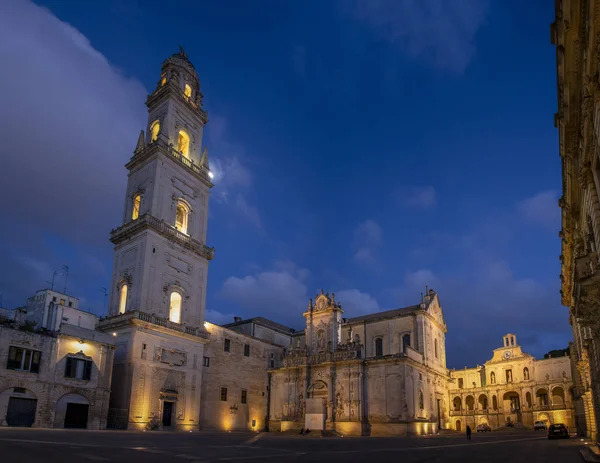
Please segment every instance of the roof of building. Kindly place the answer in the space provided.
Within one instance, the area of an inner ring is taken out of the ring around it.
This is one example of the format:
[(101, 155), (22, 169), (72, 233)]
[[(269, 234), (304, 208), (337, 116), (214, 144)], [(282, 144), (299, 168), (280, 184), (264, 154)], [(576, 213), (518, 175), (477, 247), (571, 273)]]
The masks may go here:
[(296, 330), (263, 317), (255, 317), (248, 319), (242, 320), (227, 324), (222, 325), (223, 327), (228, 328), (232, 327), (246, 324), (251, 323), (255, 323), (280, 331), (282, 331), (288, 334), (292, 334), (296, 333)]
[(362, 322), (366, 322), (373, 321), (381, 319), (385, 319), (408, 315), (413, 312), (420, 309), (420, 305), (414, 305), (407, 307), (374, 313), (352, 318), (346, 319), (345, 323), (352, 324)]

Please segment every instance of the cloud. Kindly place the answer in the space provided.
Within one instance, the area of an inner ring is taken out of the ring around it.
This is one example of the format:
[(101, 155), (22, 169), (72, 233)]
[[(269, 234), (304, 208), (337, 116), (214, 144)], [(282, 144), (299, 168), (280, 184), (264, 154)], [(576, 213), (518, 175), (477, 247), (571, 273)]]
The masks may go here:
[[(102, 283), (85, 276), (89, 262), (82, 257), (92, 249), (110, 259), (108, 232), (121, 222), (126, 176), (124, 165), (131, 156), (140, 130), (145, 125), (146, 111), (144, 104), (147, 93), (140, 82), (124, 75), (90, 44), (89, 40), (76, 29), (55, 17), (51, 12), (28, 1), (3, 2), (0, 18), (0, 60), (5, 68), (14, 71), (0, 73), (0, 99), (7, 110), (0, 113), (0, 137), (2, 141), (2, 167), (0, 171), (0, 208), (5, 226), (0, 228), (0, 253), (3, 269), (0, 273), (0, 283), (6, 303), (17, 305), (51, 279), (52, 271), (66, 263), (80, 275), (68, 287), (81, 290), (87, 282), (93, 286), (93, 294)], [(102, 308), (102, 298), (99, 294), (98, 307)]]
[(244, 217), (251, 223), (260, 231), (263, 231), (263, 227), (262, 222), (259, 215), (256, 207), (248, 204), (245, 198), (239, 193), (236, 198), (235, 207), (241, 214)]
[(435, 67), (459, 74), (463, 72), (476, 54), (475, 37), (477, 32), (483, 25), (488, 7), (488, 0), (454, 0), (450, 1), (430, 0), (355, 0), (350, 11), (354, 18), (368, 25), (381, 37), (412, 57), (421, 58)]
[(219, 293), (221, 299), (232, 302), (244, 309), (277, 321), (292, 323), (296, 326), (299, 320), (298, 316), (305, 310), (309, 299), (306, 281), (310, 277), (310, 272), (290, 261), (275, 262), (273, 269), (241, 277), (232, 276), (226, 279)]
[(380, 307), (378, 302), (374, 297), (367, 293), (362, 292), (357, 289), (347, 289), (334, 292), (336, 300), (340, 302), (345, 313), (344, 316), (348, 318), (378, 311)]
[(433, 186), (400, 186), (393, 191), (392, 194), (393, 198), (406, 208), (415, 209), (421, 209), (425, 210), (430, 209), (436, 205), (436, 193)]
[(352, 245), (355, 250), (354, 256), (354, 260), (360, 263), (372, 265), (377, 262), (376, 252), (382, 242), (382, 231), (380, 226), (373, 220), (369, 219), (357, 226), (355, 230)]
[(539, 192), (531, 197), (524, 199), (517, 204), (517, 209), (523, 219), (529, 222), (539, 224), (545, 227), (556, 229), (560, 229), (560, 209), (558, 205), (558, 200), (559, 194), (553, 190)]

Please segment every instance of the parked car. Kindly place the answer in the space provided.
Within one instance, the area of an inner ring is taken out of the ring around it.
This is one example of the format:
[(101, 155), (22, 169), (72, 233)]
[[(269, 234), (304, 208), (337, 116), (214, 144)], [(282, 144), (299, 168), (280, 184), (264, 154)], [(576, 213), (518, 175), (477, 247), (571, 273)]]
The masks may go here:
[(547, 430), (547, 427), (546, 422), (542, 421), (536, 421), (534, 424), (534, 429), (535, 431), (540, 430)]
[(491, 427), (487, 424), (484, 423), (477, 426), (476, 431), (479, 432), (491, 432)]
[(548, 439), (561, 438), (570, 438), (569, 433), (567, 427), (563, 424), (551, 424), (548, 430)]

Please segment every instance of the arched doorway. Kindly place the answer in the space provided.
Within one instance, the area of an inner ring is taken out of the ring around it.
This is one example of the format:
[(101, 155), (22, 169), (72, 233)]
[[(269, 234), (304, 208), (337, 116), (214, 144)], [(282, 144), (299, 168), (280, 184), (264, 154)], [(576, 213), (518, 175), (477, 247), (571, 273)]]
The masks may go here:
[(461, 398), (457, 396), (453, 400), (453, 407), (454, 411), (461, 411), (462, 406), (462, 402)]
[(461, 422), (460, 420), (456, 420), (455, 426), (457, 431), (461, 432), (459, 431), (463, 430), (461, 428)]
[(6, 416), (0, 419), (0, 424), (5, 424), (9, 426), (22, 427), (31, 427), (35, 421), (37, 406), (37, 397), (31, 390), (21, 387), (11, 387), (0, 393), (0, 409), (4, 408), (6, 411)]
[(488, 408), (488, 399), (486, 395), (481, 393), (478, 399), (479, 409), (482, 410), (487, 410)]
[(558, 406), (566, 404), (565, 403), (565, 393), (563, 388), (559, 386), (558, 386), (552, 389), (552, 405)]
[(60, 397), (56, 404), (55, 410), (56, 410), (54, 423), (54, 427), (61, 428), (82, 429), (86, 429), (88, 423), (89, 403), (88, 399), (81, 395), (76, 393), (67, 393)]
[(465, 403), (467, 410), (474, 410), (474, 407), (475, 401), (473, 396), (470, 395), (466, 397), (465, 402)]

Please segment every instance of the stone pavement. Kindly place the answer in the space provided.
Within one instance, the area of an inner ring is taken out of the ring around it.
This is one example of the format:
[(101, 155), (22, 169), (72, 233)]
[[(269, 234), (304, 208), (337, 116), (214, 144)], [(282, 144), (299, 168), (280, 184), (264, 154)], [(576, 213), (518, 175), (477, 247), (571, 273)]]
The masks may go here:
[(196, 432), (192, 433), (52, 430), (0, 428), (0, 462), (5, 463), (61, 463), (73, 458), (79, 462), (146, 463), (182, 463), (239, 462), (261, 460), (276, 463), (329, 462), (358, 463), (368, 461), (413, 463), (436, 462), (461, 463), (466, 462), (519, 463), (558, 462), (565, 463), (582, 461), (581, 451), (586, 445), (579, 439), (548, 441), (545, 434), (529, 431), (475, 434), (470, 442), (462, 435), (431, 436), (411, 439), (393, 438), (354, 438), (284, 435), (272, 433), (240, 433)]

